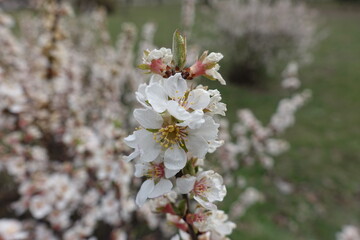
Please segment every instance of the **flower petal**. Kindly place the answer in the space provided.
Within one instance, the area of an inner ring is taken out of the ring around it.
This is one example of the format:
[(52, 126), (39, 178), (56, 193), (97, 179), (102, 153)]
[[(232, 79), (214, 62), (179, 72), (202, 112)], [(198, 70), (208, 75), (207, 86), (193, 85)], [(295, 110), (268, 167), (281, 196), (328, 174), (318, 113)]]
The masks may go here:
[(173, 186), (173, 185), (170, 180), (166, 179), (161, 179), (155, 186), (153, 190), (148, 196), (148, 198), (155, 198), (163, 195), (171, 191)]
[(177, 192), (181, 194), (186, 194), (193, 190), (196, 179), (196, 177), (192, 176), (187, 176), (189, 177), (185, 177), (177, 178), (176, 180)]
[(129, 147), (133, 148), (136, 148), (137, 147), (136, 136), (135, 131), (134, 133), (130, 135), (125, 138), (124, 139), (125, 145), (126, 143)]
[(202, 124), (200, 128), (196, 129), (193, 131), (191, 132), (195, 135), (201, 136), (206, 140), (208, 141), (215, 140), (218, 134), (218, 130), (219, 124), (215, 123), (214, 119), (211, 117), (206, 115), (204, 124)]
[(215, 152), (216, 149), (224, 144), (224, 140), (212, 140), (214, 141), (210, 141), (209, 145), (209, 149), (208, 152), (211, 153)]
[(164, 158), (164, 163), (165, 167), (171, 170), (179, 170), (185, 167), (187, 158), (186, 155), (185, 151), (181, 148), (177, 146), (172, 146), (174, 147), (169, 148), (165, 151)]
[(203, 138), (201, 136), (190, 134), (188, 137), (188, 141), (186, 144), (186, 146), (190, 153), (194, 156), (198, 158), (204, 158), (209, 148), (207, 141)]
[(179, 171), (180, 170), (172, 170), (165, 168), (165, 177), (168, 178), (175, 176)]
[(124, 160), (128, 162), (129, 162), (133, 159), (139, 156), (140, 154), (140, 150), (139, 152), (138, 145), (136, 140), (136, 136), (135, 131), (134, 133), (125, 138), (124, 139), (125, 144), (126, 144), (130, 147), (136, 149), (128, 156), (124, 156)]
[(208, 75), (215, 79), (217, 79), (222, 85), (226, 85), (226, 81), (223, 78), (221, 74), (217, 71), (218, 69), (218, 67), (214, 67), (216, 68), (212, 68), (208, 70), (206, 70), (206, 75)]
[(209, 92), (208, 92), (203, 89), (194, 89), (189, 93), (188, 100), (187, 99), (188, 104), (187, 107), (192, 109), (194, 110), (201, 109), (201, 110), (205, 108), (209, 105), (210, 101), (210, 96)]
[(150, 85), (145, 89), (145, 90), (148, 100), (151, 105), (155, 111), (161, 113), (165, 111), (166, 109), (166, 102), (167, 104), (168, 97), (163, 87), (158, 83), (154, 83)]
[(190, 118), (190, 113), (188, 112), (175, 101), (168, 101), (167, 106), (167, 111), (174, 117), (179, 120), (186, 120)]
[(129, 162), (140, 155), (140, 151), (137, 147), (130, 155), (126, 156), (124, 156), (124, 160), (127, 162)]
[(136, 204), (141, 207), (145, 202), (149, 195), (154, 189), (154, 181), (151, 179), (147, 179), (142, 185), (136, 197)]
[(203, 111), (201, 110), (196, 110), (190, 113), (190, 118), (181, 123), (177, 124), (179, 126), (187, 126), (192, 129), (195, 129), (201, 127), (201, 125), (205, 122), (204, 115)]
[(138, 141), (138, 145), (140, 150), (140, 160), (144, 162), (151, 162), (155, 160), (159, 155), (161, 151), (161, 147), (158, 143), (157, 144), (153, 138), (153, 134), (145, 129), (142, 129), (135, 132), (137, 141)]
[(224, 56), (220, 53), (216, 53), (212, 52), (205, 58), (204, 63), (219, 62), (223, 57)]
[(138, 88), (138, 91), (136, 92), (135, 93), (137, 101), (143, 105), (145, 107), (149, 108), (149, 106), (146, 102), (147, 99), (146, 98), (145, 90), (147, 86), (147, 84), (143, 83), (144, 84), (140, 84)]
[(141, 126), (147, 129), (160, 129), (163, 123), (163, 119), (160, 114), (159, 114), (151, 109), (135, 109), (134, 112), (134, 116)]
[(150, 85), (154, 83), (164, 84), (163, 83), (164, 78), (162, 76), (155, 74), (153, 74), (150, 79), (149, 83)]
[(145, 174), (149, 169), (149, 165), (147, 164), (135, 164), (135, 171), (134, 175), (137, 177), (141, 177), (145, 175)]
[(182, 78), (180, 73), (178, 73), (173, 76), (169, 77), (168, 79), (164, 79), (164, 88), (169, 97), (174, 98), (177, 100), (183, 97), (188, 87), (187, 86), (186, 80), (185, 80)]
[(194, 196), (194, 199), (202, 206), (207, 209), (212, 210), (217, 210), (217, 206), (214, 204), (213, 203), (202, 200), (200, 197), (196, 196)]

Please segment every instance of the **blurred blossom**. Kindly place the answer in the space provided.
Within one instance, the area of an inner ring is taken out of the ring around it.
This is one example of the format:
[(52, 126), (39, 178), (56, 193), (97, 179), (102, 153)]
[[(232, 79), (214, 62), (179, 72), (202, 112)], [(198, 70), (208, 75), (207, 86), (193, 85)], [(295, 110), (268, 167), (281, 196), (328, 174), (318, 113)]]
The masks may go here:
[(341, 232), (338, 232), (336, 235), (336, 239), (339, 240), (360, 240), (360, 232), (358, 228), (356, 226), (352, 225), (345, 225), (344, 227), (343, 225)]
[(317, 20), (316, 13), (307, 7), (304, 3), (287, 0), (279, 0), (275, 1), (259, 0), (242, 1), (236, 0), (219, 1), (216, 5), (217, 13), (216, 23), (218, 30), (218, 35), (222, 41), (226, 40), (229, 53), (233, 53), (235, 48), (237, 54), (232, 56), (234, 62), (235, 61), (243, 67), (249, 67), (255, 71), (263, 67), (267, 71), (273, 70), (278, 62), (288, 61), (295, 59), (303, 63), (309, 60), (310, 51), (314, 45), (318, 41), (317, 30)]
[[(19, 33), (15, 36), (11, 28), (14, 22), (10, 16), (0, 11), (0, 45), (5, 47), (0, 47), (0, 95), (2, 100), (0, 104), (0, 127), (2, 135), (0, 167), (10, 173), (18, 187), (19, 199), (11, 205), (16, 214), (23, 216), (27, 232), (22, 231), (22, 223), (14, 220), (1, 220), (0, 229), (0, 239), (35, 239), (39, 240), (66, 239), (95, 239), (93, 235), (100, 221), (107, 223), (114, 230), (113, 235), (115, 239), (126, 239), (126, 233), (119, 230), (131, 222), (134, 215), (139, 220), (148, 217), (148, 213), (134, 214), (135, 204), (130, 187), (132, 185), (133, 167), (122, 160), (122, 156), (127, 154), (129, 149), (123, 143), (126, 128), (132, 124), (128, 115), (135, 102), (133, 97), (129, 97), (127, 85), (136, 90), (138, 83), (138, 74), (133, 66), (133, 55), (136, 33), (135, 27), (130, 24), (124, 24), (116, 46), (111, 44), (106, 22), (106, 14), (101, 10), (74, 18), (68, 5), (57, 5), (53, 0), (39, 5), (45, 10), (44, 19), (24, 15), (19, 21)], [(151, 36), (147, 41), (151, 44)]]
[(0, 219), (0, 238), (4, 240), (18, 240), (27, 239), (28, 235), (29, 234), (25, 231), (23, 229), (22, 223), (16, 220), (12, 219)]

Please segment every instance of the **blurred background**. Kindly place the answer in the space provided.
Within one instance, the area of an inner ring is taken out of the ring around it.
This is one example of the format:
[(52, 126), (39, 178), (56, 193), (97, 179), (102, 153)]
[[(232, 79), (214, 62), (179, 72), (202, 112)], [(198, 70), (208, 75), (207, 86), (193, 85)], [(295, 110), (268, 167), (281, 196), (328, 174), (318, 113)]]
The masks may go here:
[[(242, 153), (236, 156), (241, 165), (233, 169), (238, 182), (246, 181), (246, 185), (258, 190), (261, 197), (250, 197), (244, 211), (236, 217), (237, 228), (230, 239), (273, 240), (302, 240), (321, 239), (360, 240), (360, 234), (337, 235), (345, 225), (360, 226), (360, 85), (360, 0), (322, 0), (296, 1), (276, 0), (270, 1), (188, 0), (75, 0), (69, 2), (73, 7), (75, 21), (101, 7), (107, 12), (105, 24), (109, 34), (107, 44), (116, 46), (119, 34), (124, 32), (124, 23), (131, 23), (134, 29), (133, 56), (127, 64), (133, 68), (141, 62), (140, 50), (146, 47), (146, 36), (151, 39), (152, 47), (171, 47), (172, 35), (175, 29), (180, 29), (186, 34), (188, 41), (189, 58), (198, 56), (205, 50), (223, 53), (220, 72), (227, 82), (227, 86), (221, 86), (216, 82), (201, 80), (200, 83), (219, 90), (227, 107), (228, 128), (232, 129), (239, 121), (238, 109), (250, 109), (255, 117), (264, 125), (270, 122), (282, 99), (290, 98), (305, 89), (309, 89), (312, 96), (296, 114), (296, 120), (288, 130), (274, 134), (288, 143), (287, 151), (272, 157), (270, 168), (267, 163), (256, 161)], [(13, 181), (4, 160), (2, 166), (0, 192), (0, 218), (14, 218), (15, 214), (11, 208), (11, 203), (17, 201), (22, 192), (16, 193), (20, 180)], [(36, 19), (41, 19), (41, 2), (28, 0), (0, 0), (0, 9), (17, 21), (30, 16)], [(220, 208), (229, 211), (232, 205), (244, 191), (240, 186), (228, 186), (228, 194)], [(18, 37), (22, 30), (21, 25), (15, 22), (11, 31)], [(5, 159), (9, 155), (3, 148), (0, 158)], [(236, 144), (236, 132), (228, 139)], [(111, 239), (106, 235), (97, 233), (100, 239)], [(64, 32), (71, 32), (66, 24), (62, 25)], [(125, 97), (122, 104), (127, 105), (132, 101)], [(140, 75), (131, 76), (141, 83)], [(214, 162), (222, 160), (213, 155)], [(131, 122), (121, 126), (131, 127)], [(1, 129), (3, 138), (7, 131)], [(6, 58), (4, 49), (1, 58)], [(27, 215), (21, 215), (20, 219), (25, 219)]]

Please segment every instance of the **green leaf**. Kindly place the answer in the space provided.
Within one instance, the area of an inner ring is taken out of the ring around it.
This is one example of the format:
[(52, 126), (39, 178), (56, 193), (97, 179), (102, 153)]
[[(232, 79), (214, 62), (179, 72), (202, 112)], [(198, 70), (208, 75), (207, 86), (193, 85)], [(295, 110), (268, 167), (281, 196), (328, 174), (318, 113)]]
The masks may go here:
[(146, 70), (150, 70), (150, 66), (147, 64), (141, 64), (137, 66), (139, 69)]
[(177, 211), (180, 215), (181, 216), (185, 216), (187, 209), (186, 200), (184, 199), (180, 201), (177, 208), (178, 211)]
[(187, 160), (187, 163), (185, 167), (183, 169), (183, 171), (182, 169), (184, 175), (189, 174), (193, 176), (197, 174), (196, 173), (193, 163), (192, 159), (191, 158), (188, 162)]
[(172, 51), (173, 53), (173, 62), (175, 66), (176, 67), (177, 67), (181, 70), (185, 66), (186, 60), (186, 38), (180, 33), (181, 32), (177, 30), (174, 32), (173, 39)]

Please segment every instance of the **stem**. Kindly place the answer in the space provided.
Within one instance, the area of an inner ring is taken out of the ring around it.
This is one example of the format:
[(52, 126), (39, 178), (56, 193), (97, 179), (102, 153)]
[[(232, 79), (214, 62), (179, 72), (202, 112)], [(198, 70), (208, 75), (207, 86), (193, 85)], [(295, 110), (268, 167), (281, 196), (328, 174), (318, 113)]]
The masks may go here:
[(59, 29), (58, 30), (59, 27), (60, 15), (58, 11), (59, 5), (61, 2), (61, 0), (58, 0), (54, 2), (55, 8), (54, 12), (51, 14), (54, 14), (54, 17), (50, 31), (51, 35), (50, 46), (50, 53), (49, 51), (47, 58), (48, 64), (46, 71), (46, 79), (49, 80), (56, 76), (55, 64), (56, 60), (54, 56), (52, 55), (51, 51), (53, 51), (56, 46), (57, 42), (57, 36), (56, 36)]
[(185, 200), (186, 200), (186, 204), (187, 208), (186, 209), (186, 213), (184, 217), (183, 218), (183, 219), (187, 224), (189, 228), (189, 233), (191, 237), (192, 240), (198, 240), (197, 235), (195, 232), (195, 231), (193, 227), (189, 222), (188, 224), (186, 217), (190, 212), (189, 210), (190, 206), (190, 201), (187, 194), (184, 194), (182, 195)]

